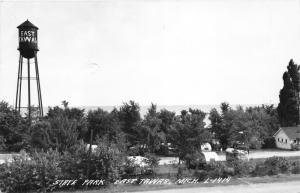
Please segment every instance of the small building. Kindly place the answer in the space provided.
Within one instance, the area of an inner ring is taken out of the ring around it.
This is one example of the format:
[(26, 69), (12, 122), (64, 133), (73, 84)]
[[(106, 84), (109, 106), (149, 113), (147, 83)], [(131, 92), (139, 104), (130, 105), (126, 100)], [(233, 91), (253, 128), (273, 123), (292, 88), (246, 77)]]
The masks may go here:
[(286, 149), (291, 150), (294, 145), (299, 146), (300, 144), (300, 126), (296, 126), (292, 127), (281, 127), (273, 136), (275, 139), (276, 147), (282, 149)]

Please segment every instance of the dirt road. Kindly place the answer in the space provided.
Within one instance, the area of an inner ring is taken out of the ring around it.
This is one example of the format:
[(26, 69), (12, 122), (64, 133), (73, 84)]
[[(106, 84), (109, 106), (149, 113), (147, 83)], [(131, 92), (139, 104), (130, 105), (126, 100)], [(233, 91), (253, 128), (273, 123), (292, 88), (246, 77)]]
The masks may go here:
[(300, 193), (300, 181), (293, 181), (289, 182), (285, 182), (267, 183), (254, 184), (244, 185), (221, 186), (213, 187), (186, 188), (174, 189), (154, 191), (148, 191), (134, 192), (137, 193), (158, 193), (156, 192), (163, 193)]

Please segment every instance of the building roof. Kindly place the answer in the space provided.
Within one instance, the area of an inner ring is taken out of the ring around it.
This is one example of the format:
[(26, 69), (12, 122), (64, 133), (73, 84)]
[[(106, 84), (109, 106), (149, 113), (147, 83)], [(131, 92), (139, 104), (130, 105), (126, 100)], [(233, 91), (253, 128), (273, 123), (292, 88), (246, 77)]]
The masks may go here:
[(38, 27), (37, 27), (28, 20), (26, 20), (26, 21), (19, 25), (17, 28), (28, 27), (30, 27), (38, 29)]
[(293, 139), (300, 138), (300, 126), (295, 126), (293, 127), (282, 127), (274, 134), (274, 138), (280, 131), (282, 131), (290, 138), (288, 139)]

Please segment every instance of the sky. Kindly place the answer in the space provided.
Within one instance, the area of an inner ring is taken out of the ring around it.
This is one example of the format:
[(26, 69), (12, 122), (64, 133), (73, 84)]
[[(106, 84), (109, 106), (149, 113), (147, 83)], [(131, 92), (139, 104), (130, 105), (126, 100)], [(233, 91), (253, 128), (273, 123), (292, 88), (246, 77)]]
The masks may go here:
[(69, 0), (55, 1), (1, 0), (0, 5), (0, 99), (14, 105), (16, 90), (19, 53), (17, 49), (18, 41), (17, 26), (27, 19), (39, 27), (38, 36), (39, 51), (38, 57), (42, 95), (44, 106), (60, 105), (62, 100), (67, 100), (71, 106), (94, 106), (119, 105), (132, 99), (142, 105), (148, 105), (152, 102), (161, 105), (192, 105), (219, 104), (224, 101), (234, 104), (279, 104), (279, 92), (283, 85), (282, 76), (290, 59), (300, 64), (300, 0), (198, 0), (101, 0), (73, 1)]

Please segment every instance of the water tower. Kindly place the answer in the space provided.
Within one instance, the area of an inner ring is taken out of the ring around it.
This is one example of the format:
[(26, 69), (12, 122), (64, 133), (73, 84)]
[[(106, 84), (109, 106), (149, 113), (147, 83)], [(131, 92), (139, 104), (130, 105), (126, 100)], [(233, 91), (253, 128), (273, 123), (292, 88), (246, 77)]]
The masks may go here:
[[(21, 112), (22, 107), (23, 108), (27, 109), (28, 117), (29, 121), (31, 121), (32, 113), (35, 112), (37, 116), (43, 116), (43, 110), (41, 90), (39, 74), (38, 62), (37, 57), (37, 52), (39, 51), (38, 46), (38, 38), (37, 34), (38, 28), (29, 21), (27, 20), (18, 26), (19, 45), (18, 49), (20, 53), (19, 60), (17, 87), (16, 96), (15, 107), (17, 111)], [(27, 99), (28, 101), (27, 106), (22, 106), (22, 83), (24, 79), (27, 84)], [(37, 99), (38, 104), (35, 108), (32, 104), (31, 97), (32, 89), (32, 82), (36, 81)], [(27, 67), (27, 74), (23, 76), (23, 70), (24, 70), (23, 66)], [(35, 69), (32, 73), (31, 70), (33, 68)]]

